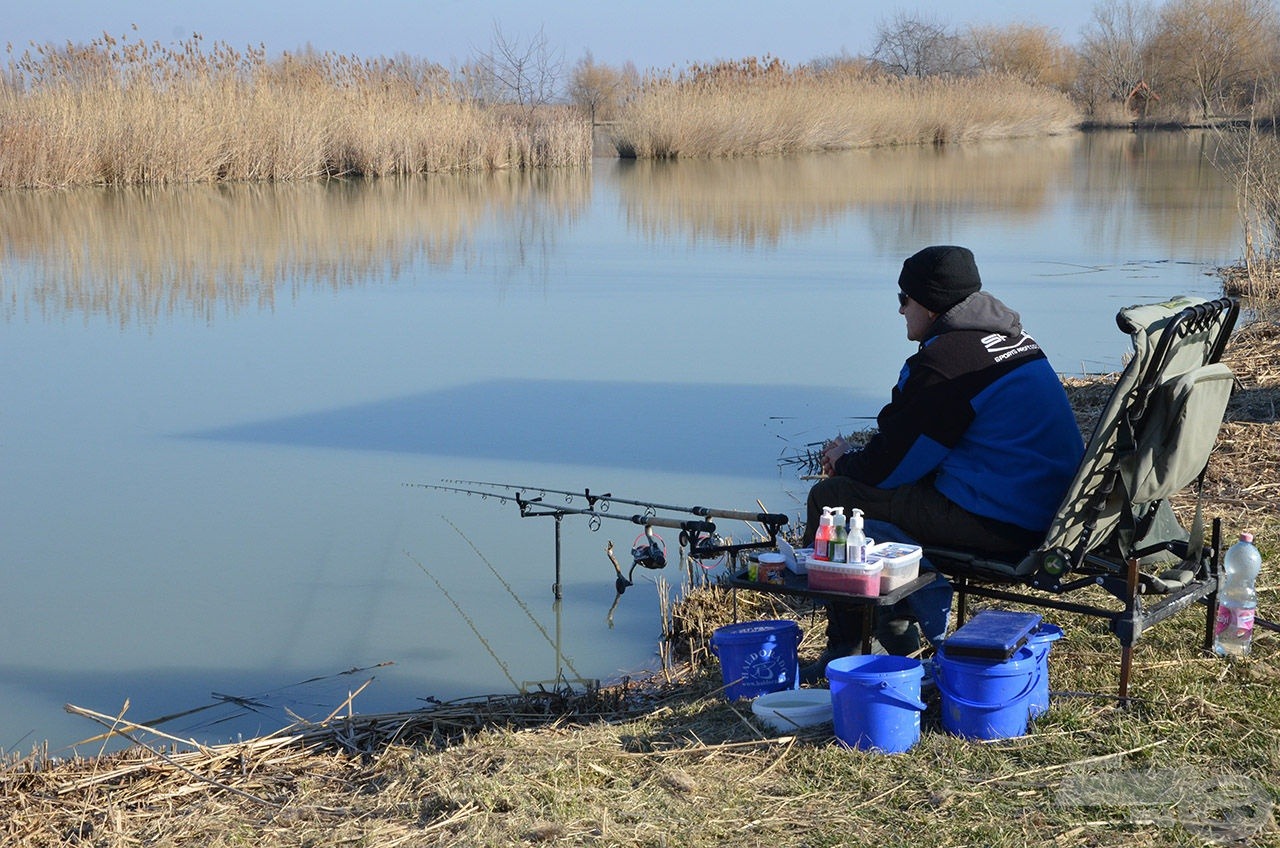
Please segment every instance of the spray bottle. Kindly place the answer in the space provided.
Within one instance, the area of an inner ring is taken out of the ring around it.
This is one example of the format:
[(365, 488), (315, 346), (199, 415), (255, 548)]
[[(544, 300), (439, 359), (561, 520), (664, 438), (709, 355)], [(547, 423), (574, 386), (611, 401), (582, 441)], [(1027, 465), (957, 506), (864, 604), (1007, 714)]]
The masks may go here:
[(814, 560), (829, 561), (829, 545), (831, 538), (833, 526), (832, 507), (823, 507), (823, 512), (820, 518), (814, 541)]

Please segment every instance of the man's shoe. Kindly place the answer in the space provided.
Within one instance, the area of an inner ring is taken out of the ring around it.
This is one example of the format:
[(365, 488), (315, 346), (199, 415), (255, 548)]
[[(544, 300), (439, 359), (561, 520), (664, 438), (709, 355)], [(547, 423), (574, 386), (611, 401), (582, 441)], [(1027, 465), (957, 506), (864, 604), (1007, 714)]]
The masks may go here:
[(832, 660), (848, 654), (827, 649), (822, 652), (817, 661), (800, 667), (800, 683), (808, 685), (813, 685), (826, 678), (826, 666)]
[(799, 674), (799, 682), (805, 685), (812, 686), (816, 684), (825, 677), (825, 671), (826, 661), (820, 660), (800, 667)]

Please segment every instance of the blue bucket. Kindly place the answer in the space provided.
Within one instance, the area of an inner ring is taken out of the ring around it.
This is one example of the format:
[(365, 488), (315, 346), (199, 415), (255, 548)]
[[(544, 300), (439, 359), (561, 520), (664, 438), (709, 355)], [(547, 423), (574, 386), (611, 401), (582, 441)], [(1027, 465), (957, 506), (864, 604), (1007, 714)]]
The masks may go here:
[(714, 631), (709, 646), (719, 660), (725, 687), (725, 696), (730, 701), (753, 698), (766, 693), (798, 688), (799, 678), (798, 649), (801, 633), (798, 623), (790, 620), (763, 620), (723, 626)]
[(831, 660), (825, 669), (831, 690), (834, 732), (838, 740), (847, 747), (891, 753), (901, 753), (911, 748), (920, 738), (921, 714), (927, 707), (919, 698), (924, 667), (918, 659), (888, 655), (856, 655)]
[(944, 730), (958, 736), (977, 739), (997, 739), (1021, 736), (1027, 732), (1030, 700), (1040, 678), (1037, 652), (1029, 644), (1022, 647), (1006, 660), (946, 656), (945, 644), (939, 648), (935, 662), (935, 676), (941, 699), (941, 717)]
[(1038, 675), (1038, 680), (1029, 702), (1029, 718), (1034, 720), (1047, 711), (1049, 706), (1049, 681), (1048, 658), (1052, 643), (1063, 637), (1063, 631), (1059, 626), (1049, 623), (1041, 623), (1038, 629), (1029, 636), (1028, 643), (1036, 654)]

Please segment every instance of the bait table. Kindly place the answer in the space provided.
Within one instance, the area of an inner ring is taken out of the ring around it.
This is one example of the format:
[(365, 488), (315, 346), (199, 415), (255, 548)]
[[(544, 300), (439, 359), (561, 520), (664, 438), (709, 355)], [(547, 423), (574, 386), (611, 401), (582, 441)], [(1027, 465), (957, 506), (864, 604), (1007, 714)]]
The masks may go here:
[[(727, 583), (734, 591), (734, 621), (738, 621), (737, 606), (737, 590), (742, 589), (828, 602), (833, 601), (871, 607), (883, 607), (891, 605), (944, 577), (939, 573), (934, 571), (922, 571), (917, 578), (885, 594), (874, 596), (861, 595), (824, 590), (812, 590), (808, 588), (807, 575), (798, 575), (787, 569), (782, 570), (783, 582), (763, 582), (749, 578), (747, 571), (743, 569), (732, 574)], [(863, 653), (870, 653), (873, 629), (873, 616), (863, 615), (862, 620), (861, 644)]]

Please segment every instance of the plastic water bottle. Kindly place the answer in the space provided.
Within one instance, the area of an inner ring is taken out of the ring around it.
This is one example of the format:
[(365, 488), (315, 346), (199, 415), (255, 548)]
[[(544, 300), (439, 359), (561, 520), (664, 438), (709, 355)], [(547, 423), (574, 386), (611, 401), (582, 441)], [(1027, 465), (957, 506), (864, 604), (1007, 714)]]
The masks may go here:
[(814, 560), (829, 561), (829, 545), (832, 533), (833, 526), (832, 507), (823, 507), (823, 513), (819, 520), (819, 526), (816, 532), (814, 543)]
[(1238, 541), (1229, 548), (1224, 557), (1218, 592), (1218, 609), (1215, 627), (1214, 650), (1219, 656), (1241, 656), (1249, 654), (1257, 604), (1255, 581), (1261, 569), (1261, 558), (1250, 533), (1241, 533)]
[(846, 546), (847, 551), (846, 562), (852, 564), (865, 564), (868, 542), (865, 536), (863, 522), (863, 514), (861, 510), (856, 508), (851, 510), (850, 521), (850, 528), (847, 535)]
[(837, 563), (845, 563), (847, 555), (846, 543), (847, 539), (847, 532), (843, 507), (834, 507), (833, 512), (833, 527), (828, 549), (830, 561)]

